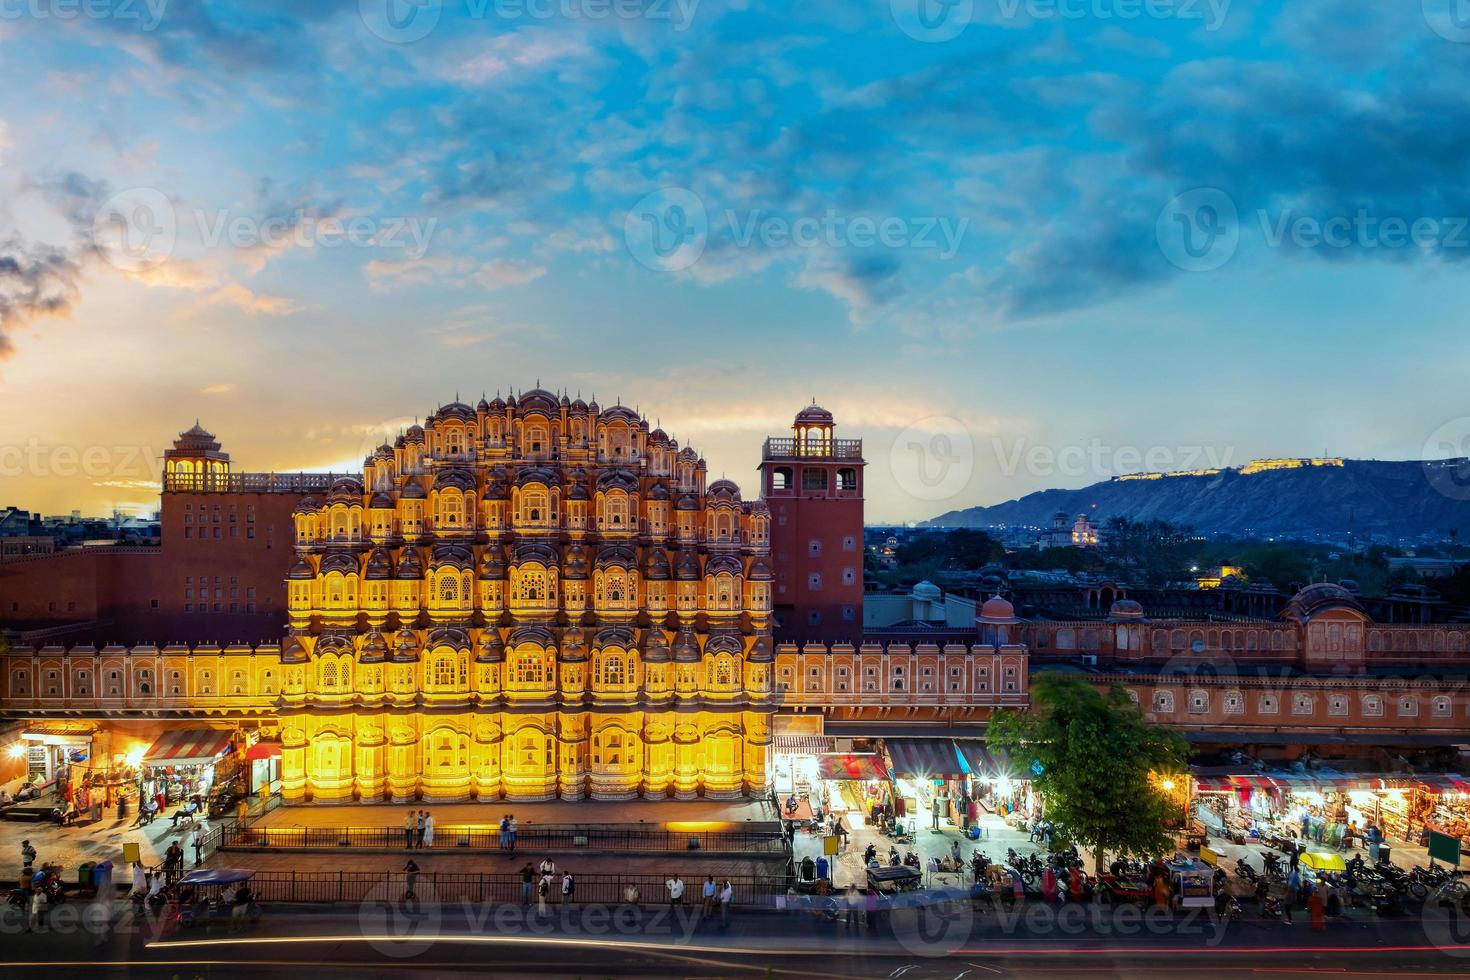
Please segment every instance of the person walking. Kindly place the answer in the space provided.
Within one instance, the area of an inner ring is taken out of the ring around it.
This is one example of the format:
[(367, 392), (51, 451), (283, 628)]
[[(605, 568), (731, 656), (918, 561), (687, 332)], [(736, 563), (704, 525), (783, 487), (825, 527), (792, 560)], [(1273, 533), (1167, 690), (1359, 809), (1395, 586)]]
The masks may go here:
[(404, 831), (404, 843), (405, 849), (412, 849), (414, 845), (416, 826), (416, 816), (414, 810), (410, 810), (405, 814), (403, 827)]
[(1299, 870), (1293, 865), (1286, 882), (1286, 895), (1283, 904), (1283, 917), (1288, 924), (1292, 924), (1292, 911), (1299, 898), (1302, 881)]
[(522, 907), (528, 908), (531, 903), (532, 893), (536, 875), (535, 869), (532, 864), (528, 861), (521, 870), (520, 875), (521, 879)]
[(1381, 846), (1383, 839), (1382, 830), (1375, 824), (1371, 824), (1365, 836), (1368, 846), (1369, 855), (1372, 864), (1377, 865), (1380, 861)]
[(33, 888), (29, 902), (29, 912), (26, 932), (37, 932), (40, 928), (41, 919), (46, 909), (47, 899), (44, 888)]
[(681, 878), (676, 873), (667, 879), (665, 883), (669, 901), (670, 911), (675, 912), (682, 903), (685, 887)]
[(28, 878), (31, 873), (37, 856), (37, 852), (28, 839), (22, 841), (21, 851), (23, 870)]
[(1325, 900), (1322, 888), (1313, 888), (1307, 900), (1307, 904), (1313, 930), (1320, 933), (1325, 931)]
[(561, 882), (561, 901), (563, 905), (567, 905), (572, 902), (575, 884), (573, 876), (569, 870), (565, 870)]
[(508, 832), (508, 848), (512, 853), (516, 849), (518, 827), (516, 818), (513, 813), (509, 815)]
[(718, 899), (720, 909), (721, 929), (728, 929), (730, 920), (730, 910), (733, 900), (733, 885), (727, 878), (719, 892)]
[(403, 869), (405, 876), (405, 890), (401, 902), (417, 901), (416, 888), (417, 879), (420, 872), (419, 866), (410, 857)]
[(855, 884), (851, 884), (846, 888), (845, 899), (847, 914), (846, 925), (849, 931), (856, 931), (859, 927), (859, 921), (862, 903), (862, 897)]
[(424, 847), (424, 842), (426, 811), (421, 809), (417, 811), (415, 818), (415, 847), (420, 848)]
[(204, 830), (201, 828), (196, 828), (192, 833), (190, 845), (194, 852), (194, 865), (196, 868), (202, 866), (202, 855)]
[(710, 919), (713, 915), (718, 893), (718, 887), (712, 875), (708, 875), (702, 889), (702, 903), (701, 920)]
[(544, 916), (547, 912), (547, 900), (551, 887), (551, 875), (548, 873), (542, 875), (538, 884), (538, 914)]
[(499, 822), (498, 835), (498, 845), (499, 849), (504, 850), (507, 848), (509, 832), (508, 828), (509, 824), (508, 815), (504, 815)]
[(878, 912), (879, 906), (877, 889), (870, 884), (866, 892), (865, 901), (865, 915), (867, 928), (870, 934), (876, 932), (878, 927)]
[(552, 876), (555, 872), (555, 863), (551, 858), (547, 857), (541, 861), (538, 869), (543, 876)]
[(435, 822), (432, 813), (426, 812), (425, 818), (424, 841), (425, 848), (432, 848), (434, 843)]
[(1055, 905), (1057, 896), (1057, 877), (1054, 869), (1049, 864), (1043, 872), (1041, 882), (1041, 889), (1044, 902), (1049, 906)]

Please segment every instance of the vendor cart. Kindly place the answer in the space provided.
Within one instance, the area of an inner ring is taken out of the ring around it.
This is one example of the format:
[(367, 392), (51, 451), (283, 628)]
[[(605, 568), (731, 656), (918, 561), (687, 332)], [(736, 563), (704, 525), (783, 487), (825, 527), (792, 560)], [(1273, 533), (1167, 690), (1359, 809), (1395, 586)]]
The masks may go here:
[(1172, 891), (1176, 908), (1208, 908), (1214, 905), (1213, 885), (1214, 869), (1204, 862), (1198, 860), (1170, 861), (1167, 866), (1171, 879)]
[(1122, 877), (1105, 873), (1098, 877), (1099, 886), (1097, 893), (1101, 902), (1108, 904), (1147, 904), (1153, 901), (1153, 890), (1144, 879)]
[(922, 882), (922, 873), (917, 869), (905, 866), (889, 866), (867, 869), (867, 880), (869, 889), (876, 890), (879, 894), (891, 896), (897, 893), (919, 889)]

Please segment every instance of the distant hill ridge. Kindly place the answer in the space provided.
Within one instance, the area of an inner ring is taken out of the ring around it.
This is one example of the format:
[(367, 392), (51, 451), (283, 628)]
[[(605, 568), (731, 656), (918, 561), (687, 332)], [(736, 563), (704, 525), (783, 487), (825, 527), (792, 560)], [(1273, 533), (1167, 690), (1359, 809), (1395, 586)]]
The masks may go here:
[(1188, 525), (1202, 532), (1260, 536), (1335, 534), (1352, 530), (1364, 537), (1373, 534), (1397, 538), (1442, 537), (1457, 528), (1470, 540), (1470, 461), (1461, 459), (1430, 462), (1361, 460), (1326, 457), (1254, 460), (1241, 467), (1170, 473), (1127, 474), (1075, 490), (1049, 489), (999, 504), (952, 511), (925, 523), (927, 527), (1049, 527), (1055, 514), (1087, 514), (1099, 525), (1115, 517)]

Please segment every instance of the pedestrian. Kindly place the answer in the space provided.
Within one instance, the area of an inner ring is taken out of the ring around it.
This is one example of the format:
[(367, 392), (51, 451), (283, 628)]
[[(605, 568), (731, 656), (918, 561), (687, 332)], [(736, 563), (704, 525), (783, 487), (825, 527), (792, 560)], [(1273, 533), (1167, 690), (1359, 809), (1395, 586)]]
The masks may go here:
[(865, 916), (867, 928), (870, 933), (876, 932), (878, 925), (878, 898), (877, 889), (870, 884), (865, 894)]
[(1371, 824), (1368, 829), (1366, 837), (1371, 862), (1376, 866), (1380, 861), (1381, 846), (1383, 839), (1382, 830), (1375, 824)]
[(1254, 893), (1257, 903), (1258, 913), (1264, 917), (1266, 910), (1267, 901), (1269, 897), (1270, 887), (1265, 876), (1263, 875), (1257, 878), (1255, 884)]
[(1291, 846), (1289, 856), (1289, 866), (1292, 871), (1296, 871), (1299, 867), (1301, 854), (1305, 847), (1305, 843), (1299, 847)]
[(569, 870), (564, 872), (561, 883), (561, 900), (564, 906), (572, 902), (575, 884), (573, 876)]
[(550, 874), (543, 874), (540, 879), (538, 886), (538, 913), (544, 916), (547, 911), (547, 900), (551, 887), (551, 878)]
[(973, 797), (968, 801), (967, 812), (969, 826), (979, 829), (979, 805), (977, 800)]
[(962, 832), (967, 833), (971, 824), (970, 807), (971, 799), (967, 792), (962, 797), (959, 806), (962, 822)]
[(498, 844), (499, 849), (503, 850), (507, 848), (509, 831), (508, 829), (509, 825), (508, 815), (502, 817), (499, 823)]
[(412, 849), (414, 845), (416, 826), (416, 816), (414, 810), (408, 810), (405, 816), (403, 828), (404, 830), (404, 843), (405, 849)]
[(435, 821), (432, 813), (426, 813), (425, 820), (425, 831), (424, 846), (428, 848), (432, 848), (434, 843), (435, 825)]
[(416, 814), (415, 832), (416, 834), (415, 845), (418, 849), (424, 847), (424, 840), (426, 816), (426, 811), (422, 810), (418, 810)]
[(544, 876), (551, 877), (555, 872), (555, 864), (553, 860), (548, 857), (543, 859), (539, 866), (540, 873)]
[(932, 809), (932, 830), (937, 832), (940, 828), (940, 820), (944, 812), (945, 804), (945, 797), (937, 795), (933, 798)]
[(410, 858), (405, 865), (403, 869), (406, 887), (401, 901), (405, 902), (412, 901), (417, 901), (416, 888), (417, 879), (420, 872), (419, 866)]
[(850, 832), (842, 816), (839, 814), (835, 820), (834, 832), (839, 839), (839, 853), (845, 852), (849, 842)]
[(509, 815), (508, 834), (508, 844), (509, 850), (513, 852), (516, 848), (518, 828), (516, 817), (513, 814)]
[(1167, 908), (1169, 904), (1170, 891), (1168, 880), (1166, 875), (1159, 875), (1155, 877), (1153, 887), (1155, 904), (1160, 907)]
[(535, 877), (535, 870), (532, 864), (528, 861), (521, 870), (522, 907), (530, 907)]
[(39, 930), (41, 919), (46, 909), (47, 899), (44, 888), (33, 888), (30, 898), (27, 932), (35, 932)]
[(1314, 888), (1308, 898), (1307, 902), (1313, 930), (1319, 932), (1325, 932), (1325, 900), (1322, 894), (1322, 889)]
[(178, 841), (173, 841), (165, 852), (164, 871), (169, 876), (181, 871), (184, 858), (183, 850)]
[(849, 931), (857, 931), (859, 919), (862, 903), (862, 897), (857, 889), (856, 884), (849, 884), (845, 894), (845, 901), (847, 912), (846, 924)]
[(708, 875), (702, 889), (702, 906), (701, 919), (709, 919), (713, 915), (718, 893), (718, 887), (712, 875)]
[(34, 865), (37, 856), (37, 852), (28, 839), (22, 841), (21, 850), (23, 868), (28, 878)]
[(190, 845), (194, 852), (194, 865), (196, 868), (202, 865), (203, 833), (202, 828), (196, 828), (192, 833)]
[(1283, 917), (1289, 925), (1292, 921), (1292, 910), (1299, 898), (1302, 882), (1299, 870), (1293, 866), (1286, 882), (1286, 894), (1283, 906)]
[(667, 879), (665, 883), (671, 912), (675, 912), (682, 903), (685, 887), (684, 882), (676, 873)]
[(720, 908), (721, 928), (726, 930), (729, 925), (730, 908), (733, 901), (733, 885), (727, 878), (719, 892), (718, 900)]
[(640, 893), (637, 885), (631, 883), (624, 887), (623, 896), (625, 904), (635, 908), (639, 905), (640, 897)]
[(232, 931), (238, 931), (243, 928), (245, 920), (249, 913), (250, 907), (254, 900), (253, 894), (246, 883), (242, 882), (236, 892), (233, 905), (231, 911), (232, 923), (231, 927)]
[(1049, 906), (1055, 905), (1057, 896), (1057, 877), (1054, 869), (1049, 865), (1043, 870), (1041, 881), (1041, 891), (1044, 902)]

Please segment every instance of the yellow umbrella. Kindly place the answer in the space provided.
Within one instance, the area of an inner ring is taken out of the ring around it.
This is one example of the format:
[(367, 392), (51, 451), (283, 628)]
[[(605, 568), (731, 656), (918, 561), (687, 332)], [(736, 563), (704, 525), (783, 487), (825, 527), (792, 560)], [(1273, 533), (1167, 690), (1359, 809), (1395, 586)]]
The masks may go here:
[(1315, 871), (1345, 871), (1345, 863), (1341, 855), (1324, 852), (1309, 852), (1301, 855), (1300, 863)]

